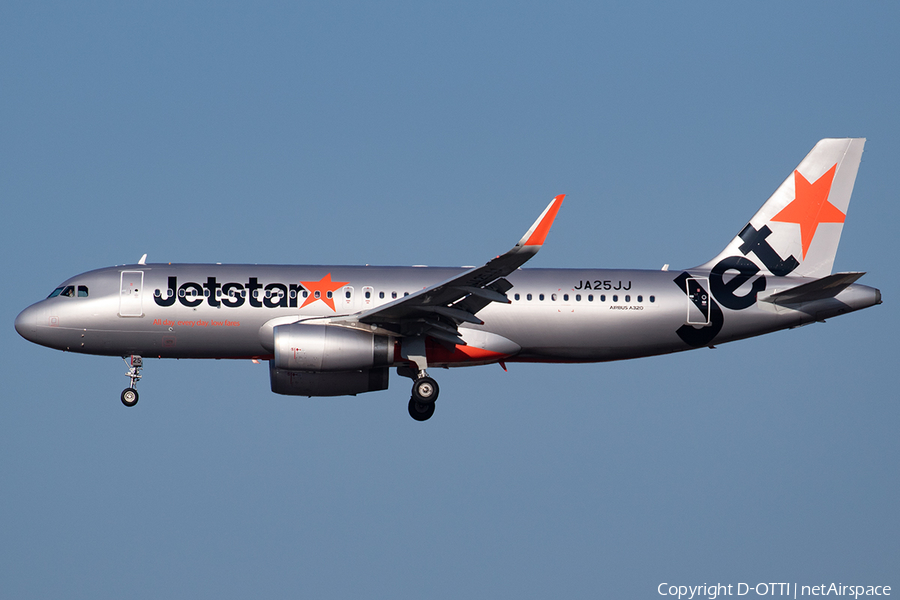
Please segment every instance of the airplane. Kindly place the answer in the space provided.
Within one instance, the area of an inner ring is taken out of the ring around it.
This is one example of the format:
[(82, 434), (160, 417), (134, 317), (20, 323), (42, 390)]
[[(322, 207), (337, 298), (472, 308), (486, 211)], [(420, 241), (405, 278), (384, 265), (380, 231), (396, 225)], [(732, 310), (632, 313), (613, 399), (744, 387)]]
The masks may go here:
[(19, 335), (32, 342), (68, 352), (123, 357), (131, 384), (120, 394), (123, 405), (136, 406), (144, 357), (268, 360), (271, 390), (278, 394), (315, 397), (350, 395), (388, 389), (390, 368), (413, 381), (407, 412), (418, 422), (432, 417), (440, 388), (427, 369), (521, 362), (590, 363), (637, 358), (707, 347), (815, 322), (882, 303), (880, 290), (856, 283), (864, 272), (831, 272), (864, 146), (865, 138), (822, 139), (717, 257), (696, 267), (682, 270), (639, 270), (522, 268), (542, 247), (565, 196), (556, 196), (512, 249), (477, 268), (204, 264), (147, 264), (145, 254), (138, 263), (89, 271), (64, 281), (46, 298), (21, 311), (14, 323)]

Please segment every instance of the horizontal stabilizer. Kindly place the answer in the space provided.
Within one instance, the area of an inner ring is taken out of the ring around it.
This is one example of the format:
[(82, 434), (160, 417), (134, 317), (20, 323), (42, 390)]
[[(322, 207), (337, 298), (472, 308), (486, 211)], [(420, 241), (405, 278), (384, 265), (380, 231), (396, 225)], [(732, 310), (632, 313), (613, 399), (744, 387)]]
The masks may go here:
[(796, 304), (834, 297), (865, 274), (864, 272), (846, 272), (833, 274), (798, 286), (785, 291), (773, 293), (767, 297), (760, 297), (761, 301), (782, 305), (787, 304)]

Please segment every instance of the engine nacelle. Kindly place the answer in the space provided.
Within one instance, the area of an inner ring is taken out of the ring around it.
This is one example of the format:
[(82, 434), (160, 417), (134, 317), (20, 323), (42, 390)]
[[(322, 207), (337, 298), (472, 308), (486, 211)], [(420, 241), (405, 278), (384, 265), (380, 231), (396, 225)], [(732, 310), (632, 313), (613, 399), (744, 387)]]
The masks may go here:
[(389, 371), (388, 367), (342, 372), (308, 372), (278, 369), (273, 359), (270, 363), (270, 379), (272, 391), (279, 394), (305, 396), (333, 396), (354, 395), (367, 392), (388, 389)]
[(292, 371), (318, 372), (323, 371), (351, 371), (390, 366), (394, 358), (394, 338), (377, 335), (368, 332), (331, 325), (317, 325), (300, 323), (275, 326), (273, 331), (274, 353), (274, 368)]

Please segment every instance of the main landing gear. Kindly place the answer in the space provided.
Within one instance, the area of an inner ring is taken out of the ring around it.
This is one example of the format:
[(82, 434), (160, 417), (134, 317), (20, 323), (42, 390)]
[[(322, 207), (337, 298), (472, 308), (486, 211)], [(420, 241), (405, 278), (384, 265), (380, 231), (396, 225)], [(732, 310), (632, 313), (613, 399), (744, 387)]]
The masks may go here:
[(435, 403), (424, 403), (417, 401), (413, 398), (410, 398), (408, 408), (409, 413), (412, 418), (417, 421), (423, 421), (427, 420), (433, 416), (435, 409)]
[(435, 402), (439, 394), (439, 387), (436, 381), (427, 375), (425, 370), (416, 371), (409, 367), (400, 367), (397, 374), (413, 379), (413, 383), (411, 395), (408, 406), (408, 410), (411, 417), (417, 421), (423, 421), (427, 420), (433, 416), (435, 409)]
[(121, 401), (125, 406), (132, 407), (137, 404), (139, 397), (138, 393), (134, 387), (141, 378), (140, 372), (142, 368), (142, 357), (138, 355), (131, 355), (129, 363), (129, 358), (122, 357), (129, 369), (126, 374), (131, 380), (130, 386), (124, 390), (121, 395)]

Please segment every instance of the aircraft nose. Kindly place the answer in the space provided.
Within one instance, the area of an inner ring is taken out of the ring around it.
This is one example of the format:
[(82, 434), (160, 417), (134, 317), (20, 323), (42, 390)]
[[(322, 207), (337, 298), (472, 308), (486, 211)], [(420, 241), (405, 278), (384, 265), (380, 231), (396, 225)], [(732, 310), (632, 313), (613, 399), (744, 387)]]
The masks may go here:
[(25, 340), (33, 341), (36, 333), (37, 325), (37, 310), (34, 306), (30, 306), (22, 311), (15, 319), (15, 329)]

